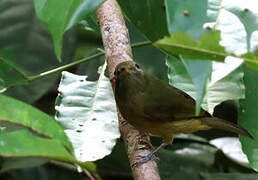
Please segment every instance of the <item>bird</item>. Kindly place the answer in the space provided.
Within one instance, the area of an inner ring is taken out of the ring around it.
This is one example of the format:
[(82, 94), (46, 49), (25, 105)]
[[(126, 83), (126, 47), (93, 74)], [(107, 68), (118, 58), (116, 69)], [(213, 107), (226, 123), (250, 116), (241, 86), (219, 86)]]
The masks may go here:
[(155, 157), (155, 153), (165, 146), (172, 143), (175, 135), (182, 133), (193, 133), (197, 131), (212, 129), (212, 128), (226, 130), (246, 136), (253, 139), (252, 135), (242, 127), (238, 125), (222, 119), (213, 116), (202, 108), (198, 116), (195, 115), (195, 100), (185, 92), (169, 84), (165, 81), (159, 79), (151, 75), (145, 74), (138, 64), (136, 62), (129, 60), (131, 61), (125, 61), (117, 65), (114, 72), (115, 84), (115, 100), (118, 108), (123, 118), (130, 124), (141, 132), (155, 136), (159, 136), (163, 138), (163, 142), (154, 150), (141, 160), (142, 163), (146, 162)]

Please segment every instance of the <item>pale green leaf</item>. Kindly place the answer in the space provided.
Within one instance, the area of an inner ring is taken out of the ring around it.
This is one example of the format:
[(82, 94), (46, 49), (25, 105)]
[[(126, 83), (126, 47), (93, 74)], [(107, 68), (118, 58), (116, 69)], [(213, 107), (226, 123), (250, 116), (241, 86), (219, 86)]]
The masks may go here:
[(80, 76), (65, 72), (62, 73), (62, 78), (58, 90), (59, 94), (56, 105), (56, 120), (60, 122), (63, 126), (67, 135), (72, 142), (75, 152), (76, 158), (81, 161), (93, 161), (100, 159), (109, 154), (110, 154), (112, 149), (120, 135), (118, 129), (118, 125), (117, 112), (112, 90), (109, 80), (104, 74), (105, 67), (103, 67), (98, 81), (88, 81), (86, 76)]
[[(235, 59), (227, 58), (224, 63), (214, 62), (212, 64), (212, 68), (211, 77), (207, 84), (205, 88), (206, 92), (204, 99), (201, 106), (212, 114), (215, 106), (226, 100), (233, 99), (240, 99), (244, 97), (243, 73), (240, 66), (242, 62)], [(184, 65), (181, 61), (177, 61), (172, 58), (174, 57), (168, 57), (167, 62), (168, 67), (169, 71), (168, 75), (170, 84), (186, 92), (195, 99), (197, 99), (197, 91), (193, 83), (192, 79), (189, 75)]]

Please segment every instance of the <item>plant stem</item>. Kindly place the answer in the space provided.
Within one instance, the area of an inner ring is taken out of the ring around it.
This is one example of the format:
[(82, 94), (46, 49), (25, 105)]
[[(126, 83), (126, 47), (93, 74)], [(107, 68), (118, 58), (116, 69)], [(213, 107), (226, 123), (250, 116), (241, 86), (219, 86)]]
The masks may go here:
[(150, 41), (141, 41), (143, 42), (138, 42), (131, 45), (132, 48), (136, 47), (140, 47), (150, 45), (153, 43)]
[[(97, 49), (101, 52), (99, 52), (95, 54), (78, 60), (73, 62), (59, 67), (33, 76), (27, 76), (26, 74), (19, 70), (18, 69), (2, 59), (0, 59), (1, 60), (8, 64), (10, 66), (19, 74), (23, 77), (25, 81), (20, 83), (21, 84), (14, 84), (10, 86), (6, 87), (6, 88), (1, 90), (0, 92), (1, 94), (3, 90), (4, 91), (8, 88), (9, 88), (26, 84), (29, 82), (45, 77), (59, 72), (71, 67), (72, 67), (79, 64), (93, 59), (101, 56), (105, 54), (105, 51), (101, 49)], [(141, 42), (135, 43), (131, 46), (132, 48), (139, 47), (149, 45), (152, 43), (149, 41), (143, 41)]]
[(97, 53), (91, 56), (86, 57), (76, 61), (59, 67), (42, 73), (34, 76), (30, 76), (28, 77), (29, 81), (31, 81), (47, 76), (64, 70), (71, 67), (79, 64), (93, 59), (100, 56), (104, 55), (104, 52), (101, 52)]
[[(105, 54), (105, 51), (103, 50), (98, 50), (102, 52), (100, 52), (95, 54), (91, 56), (86, 57), (76, 61), (59, 67), (42, 73), (38, 74), (38, 75), (26, 77), (29, 81), (32, 81), (49, 75), (62, 71), (66, 69), (74, 66), (79, 64), (93, 59), (103, 55)], [(141, 42), (140, 42), (132, 44), (132, 47), (140, 47), (148, 45), (152, 44), (151, 43), (150, 41), (143, 41)]]

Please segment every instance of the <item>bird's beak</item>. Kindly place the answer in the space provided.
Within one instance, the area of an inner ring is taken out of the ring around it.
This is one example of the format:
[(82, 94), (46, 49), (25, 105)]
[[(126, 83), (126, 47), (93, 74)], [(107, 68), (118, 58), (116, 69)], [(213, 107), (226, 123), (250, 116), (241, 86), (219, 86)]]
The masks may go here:
[(132, 71), (128, 68), (126, 68), (124, 71), (125, 74), (130, 74), (128, 75), (132, 74)]

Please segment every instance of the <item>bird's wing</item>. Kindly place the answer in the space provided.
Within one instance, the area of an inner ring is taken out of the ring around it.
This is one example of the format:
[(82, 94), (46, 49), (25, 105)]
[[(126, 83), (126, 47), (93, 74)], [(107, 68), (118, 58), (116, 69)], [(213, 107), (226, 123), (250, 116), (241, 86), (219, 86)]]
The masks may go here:
[[(155, 121), (172, 121), (189, 119), (190, 118), (195, 117), (195, 103), (194, 99), (189, 96), (189, 95), (178, 89), (169, 85), (166, 83), (158, 79), (151, 77), (146, 76), (146, 80), (147, 84), (146, 85), (146, 91), (145, 89), (146, 94), (149, 94), (149, 96), (145, 98), (144, 109), (144, 115), (150, 119), (152, 119)], [(200, 115), (203, 115), (207, 113), (203, 110), (202, 110)]]

